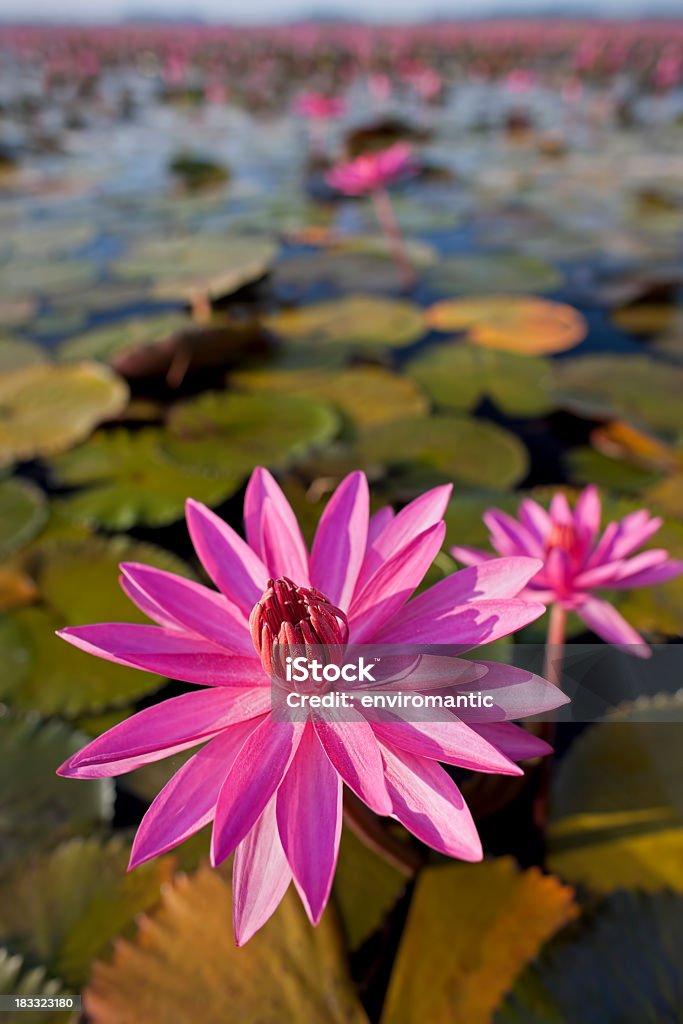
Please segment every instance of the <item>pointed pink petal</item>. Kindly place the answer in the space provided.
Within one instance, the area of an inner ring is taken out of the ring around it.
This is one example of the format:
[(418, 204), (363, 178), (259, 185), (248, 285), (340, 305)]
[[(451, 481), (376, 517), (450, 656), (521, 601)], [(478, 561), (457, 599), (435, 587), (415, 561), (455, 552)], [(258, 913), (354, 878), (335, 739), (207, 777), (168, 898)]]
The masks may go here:
[(497, 554), (473, 547), (455, 545), (449, 550), (453, 558), (466, 566), (478, 565), (490, 560), (497, 559)]
[(473, 729), (495, 746), (512, 760), (519, 761), (553, 754), (553, 747), (545, 741), (517, 725), (511, 722), (492, 723), (471, 725)]
[(344, 719), (332, 720), (331, 714), (324, 719), (314, 719), (314, 726), (329, 760), (348, 787), (377, 814), (384, 815), (391, 813), (391, 802), (387, 792), (379, 746), (371, 726), (360, 714), (346, 709), (344, 713)]
[(683, 562), (676, 560), (667, 560), (666, 562), (641, 571), (633, 575), (609, 584), (613, 589), (628, 589), (645, 586), (649, 586), (666, 582), (680, 575), (683, 571)]
[(645, 509), (632, 512), (619, 522), (607, 524), (604, 532), (588, 561), (587, 567), (595, 566), (607, 560), (611, 561), (620, 559), (625, 557), (642, 545), (659, 530), (662, 524), (662, 519), (658, 517), (651, 517)]
[(264, 714), (269, 710), (270, 700), (268, 688), (236, 690), (218, 687), (188, 693), (165, 701), (145, 709), (116, 725), (65, 761), (58, 771), (60, 775), (76, 778), (93, 778), (114, 776), (196, 745), (217, 735), (229, 726)]
[(385, 561), (407, 546), (414, 538), (437, 523), (442, 519), (452, 491), (452, 485), (444, 485), (424, 493), (406, 506), (389, 522), (367, 551), (357, 585), (362, 588)]
[(247, 617), (266, 588), (268, 580), (268, 571), (259, 557), (243, 539), (226, 523), (201, 503), (189, 499), (186, 505), (186, 519), (192, 542), (199, 558), (208, 575), (223, 594), (238, 606)]
[(390, 506), (384, 506), (371, 516), (369, 521), (367, 543), (367, 548), (369, 548), (375, 540), (392, 520), (395, 514), (393, 510)]
[(490, 533), (491, 544), (501, 555), (542, 557), (543, 553), (542, 545), (530, 531), (522, 524), (504, 512), (496, 509), (490, 509), (485, 512), (483, 519)]
[(472, 816), (457, 786), (438, 763), (383, 745), (382, 752), (388, 789), (392, 799), (394, 815), (415, 835), (423, 842), (446, 855), (469, 861), (480, 861), (483, 855), (481, 844)]
[[(549, 712), (569, 703), (569, 699), (558, 687), (541, 677), (524, 669), (502, 663), (476, 659), (476, 664), (486, 668), (486, 674), (468, 684), (468, 691), (493, 696), (495, 708), (490, 709), (464, 708), (458, 709), (458, 715), (469, 724), (479, 724), (524, 718)], [(452, 693), (456, 695), (463, 690), (454, 689)]]
[(576, 613), (589, 628), (593, 632), (607, 642), (618, 646), (627, 645), (629, 652), (640, 657), (649, 657), (652, 653), (644, 640), (636, 631), (609, 602), (593, 597), (589, 597), (576, 609)]
[(574, 589), (579, 591), (588, 590), (602, 586), (613, 586), (619, 577), (624, 564), (621, 560), (604, 563), (580, 572), (573, 580)]
[(573, 521), (572, 513), (566, 495), (561, 492), (556, 492), (550, 503), (549, 512), (551, 520), (555, 523), (560, 524), (571, 524)]
[(428, 614), (414, 616), (410, 611), (410, 604), (400, 611), (387, 626), (372, 639), (374, 643), (441, 644), (457, 645), (461, 653), (465, 650), (504, 637), (534, 621), (546, 611), (544, 605), (513, 598), (509, 599), (479, 600), (454, 607), (436, 618)]
[(129, 579), (121, 573), (119, 579), (119, 584), (126, 595), (145, 615), (160, 626), (174, 630), (182, 629), (181, 624), (170, 615), (166, 613)]
[(201, 636), (227, 650), (251, 654), (253, 649), (247, 621), (241, 611), (221, 594), (202, 585), (171, 573), (136, 563), (123, 563), (120, 567), (122, 572), (141, 591), (164, 612), (181, 624), (184, 629)]
[(91, 654), (112, 662), (154, 672), (172, 679), (208, 686), (222, 685), (247, 686), (265, 684), (267, 681), (258, 658), (229, 654), (201, 637), (148, 625), (123, 623), (109, 623), (66, 628), (57, 632), (59, 636), (74, 646)]
[(332, 495), (321, 517), (313, 543), (310, 568), (312, 584), (324, 593), (333, 604), (346, 610), (353, 594), (365, 554), (367, 539), (369, 511), (369, 497), (367, 480), (363, 473), (355, 472), (346, 477)]
[(521, 501), (518, 512), (520, 521), (526, 528), (531, 535), (542, 544), (550, 531), (552, 525), (550, 517), (545, 509), (535, 501), (527, 498)]
[(523, 557), (495, 558), (482, 564), (456, 572), (442, 580), (407, 603), (400, 613), (401, 622), (405, 624), (418, 618), (431, 616), (437, 618), (447, 613), (456, 606), (471, 602), (478, 604), (480, 599), (514, 598), (538, 572), (543, 567), (540, 560)]
[(594, 485), (590, 485), (581, 492), (574, 509), (574, 520), (581, 535), (591, 543), (600, 529), (601, 517), (601, 503), (598, 490)]
[(308, 554), (296, 516), (283, 492), (267, 469), (259, 467), (252, 473), (245, 493), (244, 512), (246, 537), (250, 546), (259, 556), (273, 578), (287, 576), (300, 586), (309, 586)]
[[(381, 743), (407, 751), (417, 756), (440, 761), (475, 771), (513, 775), (524, 774), (521, 769), (465, 723), (455, 720), (449, 721), (374, 721), (372, 727)], [(445, 712), (441, 711), (442, 719)]]
[(349, 620), (350, 637), (353, 643), (366, 643), (373, 640), (378, 630), (396, 614), (421, 581), (442, 545), (445, 532), (445, 523), (439, 522), (419, 535), (394, 556), (387, 559), (369, 581), (358, 596), (354, 597)]
[(226, 859), (252, 828), (282, 781), (295, 754), (303, 729), (302, 723), (274, 722), (269, 716), (251, 733), (228, 772), (217, 801), (211, 844), (211, 863), (216, 866)]
[(329, 898), (338, 854), (342, 821), (342, 786), (340, 777), (325, 753), (313, 726), (309, 723), (305, 727), (300, 744), (289, 769), (277, 793), (277, 819), (280, 838), (298, 890), (312, 924), (317, 925)]
[(280, 903), (293, 877), (280, 841), (276, 819), (276, 795), (270, 800), (256, 823), (236, 849), (233, 864), (233, 926), (236, 944), (242, 946), (266, 923)]
[(131, 852), (129, 870), (144, 862), (173, 848), (198, 831), (212, 820), (218, 796), (227, 772), (244, 742), (259, 720), (252, 720), (229, 727), (190, 758), (172, 777), (155, 798), (145, 814), (137, 831)]

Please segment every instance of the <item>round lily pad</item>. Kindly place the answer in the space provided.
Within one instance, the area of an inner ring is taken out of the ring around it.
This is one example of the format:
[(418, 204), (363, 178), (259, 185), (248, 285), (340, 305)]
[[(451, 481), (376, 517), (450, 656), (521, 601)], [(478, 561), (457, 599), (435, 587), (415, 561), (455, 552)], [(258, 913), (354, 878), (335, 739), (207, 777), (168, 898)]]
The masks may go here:
[(357, 427), (365, 428), (400, 419), (408, 415), (419, 415), (427, 412), (428, 402), (413, 381), (377, 366), (356, 366), (331, 372), (323, 369), (260, 369), (240, 371), (231, 377), (236, 384), (249, 390), (278, 395), (291, 394), (322, 398), (332, 403)]
[(18, 370), (0, 377), (0, 465), (63, 451), (87, 436), (97, 424), (120, 413), (128, 401), (128, 389), (124, 381), (108, 368), (95, 363), (83, 362), (60, 366), (47, 364)]
[[(394, 292), (402, 283), (395, 261), (379, 237), (374, 245), (361, 245), (360, 249), (355, 250), (350, 242), (313, 253), (303, 253), (288, 257), (277, 264), (273, 274), (273, 287), (278, 294), (289, 301), (301, 300), (317, 293), (321, 287), (333, 288), (337, 292), (355, 292), (361, 290), (369, 292)], [(417, 274), (433, 263), (433, 251), (422, 243), (408, 241), (405, 246), (408, 259)]]
[(0, 852), (0, 864), (4, 866), (23, 859), (32, 852), (52, 848), (58, 841), (95, 828), (110, 820), (113, 804), (113, 783), (108, 779), (82, 781), (63, 780), (55, 774), (55, 768), (81, 747), (86, 738), (56, 721), (41, 725), (37, 719), (21, 719), (6, 713), (0, 717)]
[(668, 365), (644, 356), (621, 354), (615, 355), (598, 355), (563, 361), (553, 366), (554, 388), (557, 402), (583, 415), (604, 419), (623, 419), (653, 430), (676, 435), (681, 429), (681, 395), (683, 391), (683, 367)]
[(83, 359), (90, 358), (106, 362), (110, 361), (111, 357), (127, 349), (158, 343), (181, 331), (189, 329), (193, 323), (190, 318), (181, 314), (168, 313), (143, 318), (135, 317), (96, 328), (72, 338), (60, 345), (57, 354), (62, 359)]
[(11, 478), (0, 481), (0, 558), (4, 558), (32, 540), (40, 530), (47, 520), (47, 508), (43, 492), (31, 482), (18, 478)]
[(356, 294), (291, 310), (286, 310), (265, 319), (265, 326), (288, 341), (313, 345), (341, 345), (351, 348), (375, 349), (404, 347), (413, 344), (425, 333), (426, 327), (422, 310), (411, 302), (383, 298), (370, 295)]
[(443, 293), (474, 294), (544, 292), (559, 288), (563, 283), (563, 275), (552, 266), (544, 261), (531, 256), (515, 254), (484, 254), (448, 258), (440, 262), (429, 275), (429, 285), (432, 290)]
[(141, 242), (127, 255), (115, 264), (115, 270), (121, 277), (147, 279), (152, 282), (152, 290), (155, 296), (191, 300), (199, 292), (213, 299), (228, 295), (261, 278), (267, 273), (277, 254), (277, 244), (267, 239), (246, 236), (241, 238), (203, 235), (149, 239)]
[(83, 287), (93, 284), (98, 275), (98, 268), (90, 262), (61, 259), (39, 262), (25, 258), (18, 260), (14, 260), (3, 267), (1, 287), (2, 298), (19, 298), (36, 295), (49, 296), (64, 289)]
[(225, 471), (218, 477), (170, 459), (162, 447), (164, 432), (153, 427), (132, 432), (122, 429), (98, 433), (82, 445), (51, 460), (50, 465), (55, 477), (63, 484), (88, 488), (58, 500), (59, 506), (66, 515), (81, 523), (123, 531), (136, 524), (159, 526), (175, 521), (183, 516), (185, 500), (189, 496), (211, 505), (219, 503), (236, 490), (243, 478), (242, 471)]
[(423, 389), (439, 408), (463, 411), (472, 409), (484, 398), (490, 398), (502, 410), (512, 415), (523, 416), (536, 416), (547, 412), (552, 406), (550, 395), (550, 368), (545, 360), (470, 346), (454, 340), (449, 343), (432, 347), (420, 354), (406, 366), (406, 371)]
[(23, 224), (19, 230), (8, 234), (3, 240), (3, 244), (8, 246), (10, 256), (14, 259), (25, 257), (42, 259), (59, 256), (86, 244), (95, 236), (91, 225), (83, 222), (69, 221), (70, 222), (27, 226)]
[(44, 364), (48, 361), (47, 351), (41, 346), (25, 339), (15, 339), (2, 337), (0, 341), (0, 373), (4, 374), (11, 371)]
[(496, 425), (487, 421), (455, 416), (438, 415), (427, 418), (407, 419), (382, 426), (362, 436), (357, 443), (356, 451), (363, 465), (375, 474), (380, 473), (387, 467), (405, 468), (413, 466), (424, 468), (438, 477), (476, 488), (512, 486), (525, 476), (528, 469), (528, 455), (526, 449), (515, 436)]
[(480, 346), (527, 355), (544, 355), (568, 350), (576, 346), (585, 338), (588, 328), (585, 320), (579, 312), (569, 305), (533, 297), (496, 294), (480, 298), (449, 299), (438, 303), (428, 310), (427, 318), (431, 326), (440, 331), (464, 331), (469, 342)]
[(327, 403), (309, 397), (252, 395), (223, 392), (209, 392), (173, 406), (169, 413), (162, 449), (173, 459), (185, 465), (220, 475), (246, 475), (257, 464), (280, 466), (313, 446), (323, 444), (335, 435), (338, 423), (335, 413)]
[(112, 621), (148, 622), (146, 618), (128, 599), (118, 584), (118, 566), (121, 561), (138, 561), (189, 576), (189, 570), (180, 560), (159, 548), (122, 539), (89, 538), (85, 540), (46, 544), (32, 550), (21, 565), (34, 581), (41, 599), (41, 604), (15, 610), (0, 619), (0, 647), (4, 669), (0, 690), (1, 698), (17, 709), (37, 711), (44, 715), (76, 716), (127, 703), (157, 689), (162, 684), (158, 676), (117, 665), (85, 654), (55, 636), (55, 630), (65, 626)]

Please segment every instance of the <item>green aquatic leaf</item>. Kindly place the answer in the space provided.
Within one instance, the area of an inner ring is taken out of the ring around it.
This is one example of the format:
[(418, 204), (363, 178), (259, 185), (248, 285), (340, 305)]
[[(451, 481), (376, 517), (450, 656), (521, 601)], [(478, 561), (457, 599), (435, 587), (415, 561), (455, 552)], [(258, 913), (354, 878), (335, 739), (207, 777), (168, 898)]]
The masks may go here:
[(46, 260), (42, 253), (38, 261), (25, 256), (3, 266), (0, 290), (3, 300), (21, 299), (37, 295), (49, 297), (66, 289), (73, 289), (92, 285), (97, 279), (99, 271), (96, 265), (91, 262), (65, 259)]
[(380, 928), (387, 915), (404, 893), (408, 884), (407, 877), (372, 851), (356, 837), (351, 829), (346, 828), (343, 832), (335, 875), (333, 896), (350, 949), (355, 951), (376, 931)]
[[(372, 246), (366, 245), (355, 251), (346, 245), (336, 246), (311, 253), (305, 253), (289, 256), (277, 263), (273, 273), (273, 289), (289, 301), (300, 299), (323, 286), (331, 287), (340, 292), (391, 292), (400, 287), (401, 279), (395, 261), (379, 238)], [(430, 248), (419, 242), (407, 242), (406, 249), (408, 259), (418, 275), (433, 263), (433, 254)]]
[(32, 540), (46, 523), (48, 514), (44, 494), (37, 486), (29, 481), (16, 477), (0, 481), (0, 558), (4, 558)]
[(2, 336), (0, 340), (0, 375), (16, 370), (40, 365), (49, 362), (48, 352), (41, 346), (29, 340)]
[(135, 317), (96, 328), (72, 338), (60, 345), (57, 351), (59, 358), (67, 360), (90, 358), (106, 362), (110, 361), (111, 357), (128, 349), (160, 342), (179, 332), (192, 327), (193, 323), (190, 318), (179, 313), (163, 313), (146, 317)]
[(540, 293), (559, 289), (563, 283), (563, 275), (550, 264), (533, 256), (496, 253), (446, 257), (429, 274), (429, 288), (439, 294)]
[(426, 332), (423, 310), (406, 300), (388, 299), (371, 295), (356, 294), (295, 309), (289, 309), (265, 318), (264, 325), (279, 336), (292, 343), (323, 346), (342, 345), (350, 349), (368, 349), (399, 348), (413, 344)]
[(58, 722), (42, 723), (37, 719), (20, 719), (5, 712), (0, 718), (0, 866), (21, 862), (32, 852), (51, 849), (59, 841), (101, 826), (110, 819), (113, 808), (113, 785), (110, 779), (86, 780), (66, 780), (57, 776), (54, 769), (84, 745), (86, 738)]

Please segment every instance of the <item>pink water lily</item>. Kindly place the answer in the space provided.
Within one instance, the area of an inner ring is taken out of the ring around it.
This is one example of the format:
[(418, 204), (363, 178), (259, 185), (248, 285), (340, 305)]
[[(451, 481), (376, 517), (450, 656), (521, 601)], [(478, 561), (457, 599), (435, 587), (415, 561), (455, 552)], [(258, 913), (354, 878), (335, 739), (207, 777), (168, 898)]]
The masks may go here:
[(417, 167), (410, 145), (398, 142), (383, 150), (372, 153), (364, 153), (349, 161), (338, 165), (328, 172), (326, 179), (331, 186), (346, 195), (353, 196), (365, 195), (386, 187), (396, 181), (416, 173)]
[(295, 111), (302, 116), (315, 120), (326, 120), (341, 117), (345, 110), (345, 102), (341, 97), (333, 96), (317, 92), (310, 91), (300, 94), (295, 100)]
[(204, 743), (170, 779), (145, 813), (132, 846), (131, 868), (172, 848), (212, 821), (211, 859), (216, 866), (234, 852), (234, 927), (237, 944), (245, 943), (271, 916), (293, 878), (312, 922), (318, 922), (330, 894), (340, 840), (344, 784), (379, 815), (393, 816), (428, 845), (447, 855), (473, 861), (483, 856), (477, 830), (457, 786), (439, 761), (485, 772), (522, 774), (515, 761), (549, 752), (549, 747), (508, 719), (519, 717), (519, 694), (530, 677), (534, 696), (522, 714), (548, 710), (566, 702), (563, 695), (544, 681), (499, 664), (485, 663), (498, 704), (498, 718), (469, 725), (453, 716), (437, 723), (373, 722), (358, 712), (350, 720), (318, 713), (302, 721), (276, 721), (271, 713), (269, 669), (273, 643), (457, 644), (466, 649), (502, 637), (536, 619), (544, 605), (518, 599), (517, 594), (539, 570), (539, 561), (525, 557), (503, 558), (451, 575), (416, 597), (410, 599), (444, 541), (443, 514), (452, 488), (444, 486), (426, 493), (396, 514), (386, 507), (370, 516), (368, 486), (363, 473), (352, 473), (336, 488), (321, 517), (310, 553), (306, 548), (295, 515), (280, 488), (266, 469), (256, 469), (247, 487), (244, 510), (246, 541), (209, 509), (189, 499), (186, 520), (197, 555), (217, 590), (142, 564), (122, 564), (121, 585), (129, 597), (156, 625), (113, 623), (66, 628), (59, 635), (78, 648), (116, 663), (154, 672), (203, 687), (149, 707), (109, 730), (62, 764), (59, 774), (77, 779), (114, 776)]
[[(622, 590), (662, 583), (683, 573), (683, 562), (671, 559), (666, 549), (656, 548), (633, 554), (659, 530), (663, 521), (643, 509), (632, 512), (619, 521), (611, 522), (601, 531), (601, 500), (596, 487), (590, 484), (579, 496), (572, 510), (563, 492), (554, 494), (548, 511), (531, 499), (521, 500), (517, 520), (496, 508), (487, 511), (484, 520), (489, 530), (491, 544), (497, 553), (506, 557), (527, 555), (542, 560), (542, 566), (523, 592), (526, 597), (559, 606), (566, 611), (574, 611), (591, 630), (608, 643), (630, 645), (633, 653), (646, 657), (649, 650), (642, 637), (623, 617), (611, 603), (594, 595), (599, 589)], [(495, 557), (489, 552), (474, 548), (458, 546), (452, 549), (453, 556), (467, 566), (482, 565)]]

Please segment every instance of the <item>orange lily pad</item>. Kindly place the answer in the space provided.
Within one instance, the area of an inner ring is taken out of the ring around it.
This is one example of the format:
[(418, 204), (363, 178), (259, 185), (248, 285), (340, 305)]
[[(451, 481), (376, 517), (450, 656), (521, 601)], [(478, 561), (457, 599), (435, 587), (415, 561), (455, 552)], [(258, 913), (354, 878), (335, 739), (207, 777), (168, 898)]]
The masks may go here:
[(428, 323), (435, 329), (443, 332), (464, 331), (469, 342), (485, 347), (528, 355), (543, 355), (565, 351), (578, 345), (586, 336), (588, 329), (586, 321), (579, 311), (566, 304), (530, 296), (499, 295), (445, 300), (431, 307), (427, 312)]

